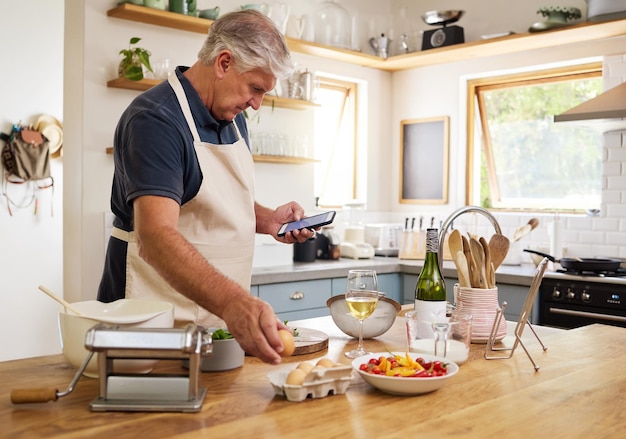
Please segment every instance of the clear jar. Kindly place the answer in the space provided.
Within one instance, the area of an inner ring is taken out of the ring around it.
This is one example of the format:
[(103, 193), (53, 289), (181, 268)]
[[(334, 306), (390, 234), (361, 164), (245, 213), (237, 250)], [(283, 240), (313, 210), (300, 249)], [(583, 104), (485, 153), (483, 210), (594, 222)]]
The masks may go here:
[(326, 45), (347, 49), (351, 49), (351, 17), (347, 10), (340, 5), (334, 0), (329, 0), (322, 3), (316, 11), (314, 27), (315, 33), (315, 42)]

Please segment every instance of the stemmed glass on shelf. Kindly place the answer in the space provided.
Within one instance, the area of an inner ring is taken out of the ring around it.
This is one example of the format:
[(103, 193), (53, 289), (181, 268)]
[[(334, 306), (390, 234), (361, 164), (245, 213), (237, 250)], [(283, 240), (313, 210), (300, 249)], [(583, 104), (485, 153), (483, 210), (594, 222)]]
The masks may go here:
[(363, 321), (373, 313), (377, 305), (379, 295), (378, 290), (377, 276), (375, 270), (350, 270), (348, 274), (347, 287), (345, 298), (348, 310), (359, 322), (359, 339), (357, 348), (345, 353), (346, 357), (351, 358), (356, 358), (370, 353), (363, 348)]

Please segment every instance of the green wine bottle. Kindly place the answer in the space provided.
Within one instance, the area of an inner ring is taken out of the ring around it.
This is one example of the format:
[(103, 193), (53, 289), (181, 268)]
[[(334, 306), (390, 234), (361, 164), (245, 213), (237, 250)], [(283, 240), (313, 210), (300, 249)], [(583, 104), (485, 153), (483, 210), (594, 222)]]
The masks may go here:
[[(445, 282), (440, 270), (438, 262), (438, 230), (434, 228), (428, 228), (426, 234), (426, 251), (424, 265), (417, 282), (415, 290), (415, 308), (418, 320), (425, 323), (439, 321), (445, 319), (446, 313), (446, 291)], [(426, 332), (432, 337), (432, 329), (425, 329)]]

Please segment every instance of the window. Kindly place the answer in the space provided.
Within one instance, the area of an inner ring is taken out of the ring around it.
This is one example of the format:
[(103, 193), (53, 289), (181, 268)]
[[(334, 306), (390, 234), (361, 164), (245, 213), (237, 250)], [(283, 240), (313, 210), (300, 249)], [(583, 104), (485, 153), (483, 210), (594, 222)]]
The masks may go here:
[(315, 109), (315, 159), (320, 161), (315, 165), (314, 184), (314, 193), (320, 207), (340, 207), (348, 201), (356, 198), (357, 177), (356, 106), (356, 83), (320, 77), (320, 84), (316, 101), (322, 107)]
[(581, 66), (470, 81), (468, 105), (468, 186), (467, 203), (489, 208), (564, 211), (579, 211), (600, 206), (601, 187), (602, 137), (600, 133), (570, 124), (554, 123), (553, 117), (599, 94), (602, 90), (601, 63), (594, 63)]

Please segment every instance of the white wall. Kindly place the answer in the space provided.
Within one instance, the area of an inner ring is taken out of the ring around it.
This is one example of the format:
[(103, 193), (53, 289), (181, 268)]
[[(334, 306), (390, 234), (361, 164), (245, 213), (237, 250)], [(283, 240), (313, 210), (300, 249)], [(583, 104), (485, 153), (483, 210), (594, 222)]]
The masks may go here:
[[(0, 301), (0, 361), (11, 359), (59, 352), (56, 317), (57, 304), (37, 289), (41, 283), (59, 294), (63, 293), (62, 265), (63, 259), (62, 251), (63, 187), (62, 159), (52, 160), (52, 174), (55, 180), (54, 196), (50, 189), (39, 191), (39, 213), (34, 215), (34, 206), (13, 210), (13, 216), (9, 216), (5, 197), (0, 194)], [(3, 24), (0, 28), (0, 39), (3, 43), (2, 52), (2, 71), (0, 85), (0, 130), (9, 134), (13, 122), (34, 123), (37, 116), (46, 113), (63, 121), (63, 0), (25, 0), (18, 2), (0, 2), (0, 16)], [(12, 199), (20, 200), (24, 194), (23, 187), (9, 184), (7, 190)], [(55, 215), (51, 217), (51, 204)]]

